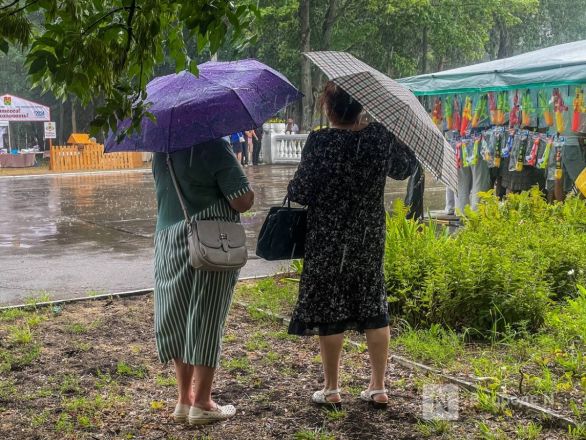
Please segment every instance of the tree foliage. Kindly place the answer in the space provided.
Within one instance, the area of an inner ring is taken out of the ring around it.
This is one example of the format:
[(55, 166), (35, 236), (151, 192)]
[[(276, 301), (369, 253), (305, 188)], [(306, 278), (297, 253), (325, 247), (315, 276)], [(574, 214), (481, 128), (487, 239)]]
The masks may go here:
[[(188, 42), (193, 41), (196, 54), (205, 50), (215, 54), (227, 37), (230, 44), (245, 44), (242, 31), (254, 21), (256, 10), (252, 5), (236, 5), (228, 0), (176, 0), (172, 1), (150, 0), (5, 0), (0, 3), (0, 50), (7, 52), (10, 43), (21, 46), (27, 53), (26, 62), (32, 85), (53, 93), (57, 98), (64, 99), (72, 93), (84, 106), (97, 101), (101, 102), (91, 128), (95, 131), (115, 127), (117, 120), (133, 116), (133, 130), (138, 126), (148, 107), (144, 101), (146, 84), (153, 75), (156, 66), (164, 62), (166, 52), (173, 59), (176, 71), (187, 69), (196, 73), (197, 65), (187, 51)], [(39, 27), (32, 22), (35, 16), (41, 17)]]
[[(311, 50), (346, 50), (373, 66), (395, 78), (451, 68), (506, 56), (542, 47), (586, 38), (586, 0), (491, 0), (479, 1), (439, 0), (311, 0)], [(301, 26), (299, 11), (299, 0), (260, 0), (258, 4), (260, 16), (258, 27), (258, 42), (251, 54), (284, 72), (297, 84), (302, 84), (302, 72), (299, 61)], [(327, 18), (333, 2), (337, 6), (330, 32), (324, 31), (329, 24)], [(307, 99), (314, 99), (320, 82), (313, 81), (314, 92)]]
[[(219, 50), (220, 59), (235, 59), (245, 56), (258, 58), (281, 71), (298, 87), (303, 83), (301, 63), (300, 0), (172, 0), (0, 0), (0, 51), (8, 51), (9, 43), (22, 48), (31, 83), (63, 100), (73, 94), (83, 107), (92, 102), (95, 107), (94, 131), (108, 128), (117, 119), (134, 113), (136, 123), (145, 110), (141, 100), (146, 82), (156, 75), (187, 69), (194, 71), (197, 63)], [(491, 59), (508, 56), (534, 49), (586, 38), (586, 0), (307, 0), (310, 8), (310, 50), (346, 50), (394, 78), (441, 70)], [(312, 74), (312, 92), (307, 94), (305, 108), (310, 110), (321, 85), (315, 70)], [(27, 87), (17, 69), (5, 69), (25, 96)], [(11, 48), (10, 62), (19, 64), (18, 56)], [(4, 73), (0, 65), (0, 82)]]

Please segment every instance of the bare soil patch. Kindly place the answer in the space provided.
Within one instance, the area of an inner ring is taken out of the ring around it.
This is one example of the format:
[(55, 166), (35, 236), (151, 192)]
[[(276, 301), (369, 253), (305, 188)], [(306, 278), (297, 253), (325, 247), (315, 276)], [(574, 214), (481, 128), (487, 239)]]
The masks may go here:
[[(389, 369), (390, 408), (377, 412), (358, 399), (359, 392), (368, 385), (368, 356), (363, 348), (347, 343), (343, 356), (342, 380), (344, 405), (343, 412), (330, 412), (315, 407), (309, 400), (312, 393), (321, 387), (321, 370), (317, 338), (290, 337), (279, 323), (265, 319), (238, 306), (233, 307), (227, 324), (222, 365), (217, 374), (215, 397), (218, 402), (235, 404), (238, 412), (234, 420), (198, 428), (175, 423), (170, 416), (176, 396), (172, 365), (160, 365), (156, 355), (153, 328), (153, 296), (143, 296), (134, 298), (91, 301), (28, 312), (5, 312), (0, 315), (0, 439), (242, 439), (401, 439), (442, 438), (446, 439), (519, 438), (521, 427), (530, 424), (541, 428), (540, 439), (570, 439), (563, 431), (547, 426), (547, 422), (516, 413), (493, 413), (480, 409), (475, 397), (460, 390), (458, 421), (433, 423), (422, 421), (422, 390), (427, 385), (436, 384), (438, 379), (392, 365)], [(487, 429), (500, 437), (488, 437), (482, 432)]]

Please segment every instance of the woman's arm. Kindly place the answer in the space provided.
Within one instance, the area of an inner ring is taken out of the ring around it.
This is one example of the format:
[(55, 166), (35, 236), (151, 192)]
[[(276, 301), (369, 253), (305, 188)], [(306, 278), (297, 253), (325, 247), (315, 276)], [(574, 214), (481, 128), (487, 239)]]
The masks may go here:
[(412, 175), (417, 171), (418, 163), (415, 155), (411, 149), (394, 137), (391, 143), (391, 154), (389, 164), (389, 170), (387, 174), (390, 178), (397, 180), (404, 180)]
[(315, 198), (321, 177), (320, 169), (321, 161), (319, 157), (319, 150), (315, 133), (311, 133), (308, 137), (305, 145), (302, 151), (300, 163), (294, 177), (289, 183), (287, 192), (289, 199), (302, 205), (310, 205)]
[(241, 196), (233, 199), (229, 201), (230, 206), (239, 213), (243, 213), (251, 209), (254, 203), (254, 192), (250, 190)]
[(210, 153), (208, 159), (208, 168), (213, 175), (223, 195), (228, 201), (231, 207), (235, 210), (241, 213), (247, 211), (253, 206), (254, 200), (254, 193), (249, 185), (248, 180), (238, 160), (227, 143), (222, 142), (223, 145), (215, 145), (210, 149)]

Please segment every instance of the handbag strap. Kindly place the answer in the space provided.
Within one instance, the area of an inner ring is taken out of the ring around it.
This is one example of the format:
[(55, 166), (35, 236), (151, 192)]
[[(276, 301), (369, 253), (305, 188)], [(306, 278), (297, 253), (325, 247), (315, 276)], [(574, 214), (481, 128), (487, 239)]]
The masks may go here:
[(174, 186), (186, 221), (189, 226), (190, 224), (190, 218), (179, 184), (177, 180), (173, 166), (171, 157), (169, 153), (167, 153), (167, 159), (166, 157), (167, 166), (169, 170), (172, 180)]

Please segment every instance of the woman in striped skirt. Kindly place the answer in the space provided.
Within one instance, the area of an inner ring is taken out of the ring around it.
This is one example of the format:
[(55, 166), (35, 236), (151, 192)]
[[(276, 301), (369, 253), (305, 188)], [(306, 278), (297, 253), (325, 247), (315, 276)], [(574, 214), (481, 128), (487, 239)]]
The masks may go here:
[[(222, 335), (239, 271), (213, 272), (194, 269), (189, 262), (187, 227), (179, 201), (166, 162), (166, 153), (155, 153), (153, 161), (153, 170), (157, 199), (157, 222), (155, 240), (155, 326), (157, 349), (161, 362), (174, 361), (179, 394), (174, 416), (179, 421), (187, 420), (192, 424), (208, 423), (232, 416), (235, 412), (233, 405), (219, 406), (211, 399), (211, 391), (215, 370), (219, 363)], [(198, 220), (215, 220), (239, 222), (239, 214), (252, 208), (254, 195), (242, 168), (227, 142), (219, 139), (171, 154), (173, 166), (190, 215)]]

